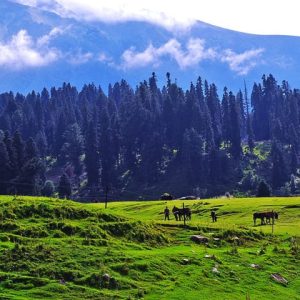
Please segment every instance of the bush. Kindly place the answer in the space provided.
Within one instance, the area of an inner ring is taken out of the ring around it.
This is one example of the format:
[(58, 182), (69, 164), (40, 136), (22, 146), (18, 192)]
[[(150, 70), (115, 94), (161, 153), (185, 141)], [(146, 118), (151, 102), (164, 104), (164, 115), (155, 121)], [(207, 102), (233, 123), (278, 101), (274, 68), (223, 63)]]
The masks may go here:
[(53, 181), (49, 180), (47, 180), (44, 185), (41, 191), (42, 195), (48, 197), (54, 196), (53, 195), (55, 191), (55, 187)]
[(271, 193), (271, 190), (269, 186), (266, 182), (262, 180), (259, 184), (258, 186), (257, 193), (257, 197), (269, 197)]
[(59, 194), (60, 199), (61, 198), (65, 198), (69, 199), (72, 193), (71, 183), (69, 178), (67, 174), (64, 173), (60, 178), (59, 184), (57, 189)]

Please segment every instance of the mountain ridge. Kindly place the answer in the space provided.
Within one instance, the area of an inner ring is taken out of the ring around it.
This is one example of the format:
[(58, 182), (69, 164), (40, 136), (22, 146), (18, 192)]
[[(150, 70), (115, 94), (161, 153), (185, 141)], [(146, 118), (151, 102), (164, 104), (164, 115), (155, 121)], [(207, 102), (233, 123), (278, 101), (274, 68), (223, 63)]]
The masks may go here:
[[(1, 79), (0, 92), (12, 91), (26, 93), (32, 90), (40, 90), (44, 87), (49, 89), (53, 86), (59, 86), (64, 82), (68, 82), (80, 88), (86, 83), (94, 83), (107, 90), (108, 85), (124, 79), (134, 86), (138, 84), (142, 78), (148, 78), (153, 71), (157, 74), (159, 86), (165, 85), (165, 74), (170, 71), (172, 78), (180, 80), (180, 84), (186, 88), (199, 77), (215, 82), (220, 92), (226, 86), (236, 92), (244, 86), (244, 80), (251, 85), (260, 79), (262, 75), (271, 73), (280, 80), (287, 79), (294, 88), (298, 86), (297, 76), (300, 66), (297, 49), (300, 44), (300, 38), (289, 36), (269, 36), (243, 33), (218, 27), (199, 21), (188, 30), (184, 32), (167, 30), (162, 27), (145, 22), (132, 21), (123, 23), (82, 22), (69, 18), (64, 18), (52, 13), (10, 2), (6, 0), (0, 4), (0, 9), (5, 12), (3, 18), (0, 22), (2, 29), (0, 33), (0, 48), (2, 53), (7, 53), (0, 59)], [(31, 65), (29, 60), (22, 51), (22, 47), (33, 55), (40, 57), (40, 64)], [(45, 61), (50, 54), (53, 60)], [(20, 44), (21, 37), (26, 44)], [(21, 61), (21, 66), (16, 68)]]

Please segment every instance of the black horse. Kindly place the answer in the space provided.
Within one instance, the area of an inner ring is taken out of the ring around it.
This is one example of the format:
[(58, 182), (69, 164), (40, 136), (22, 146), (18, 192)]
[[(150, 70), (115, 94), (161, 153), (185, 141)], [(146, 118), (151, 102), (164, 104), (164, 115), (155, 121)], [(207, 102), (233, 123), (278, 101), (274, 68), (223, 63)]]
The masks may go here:
[(184, 217), (185, 217), (186, 220), (191, 220), (191, 212), (190, 208), (177, 208), (175, 205), (172, 210), (173, 213), (175, 217), (176, 221), (181, 221), (181, 218)]
[(272, 220), (272, 224), (274, 224), (276, 218), (277, 221), (278, 217), (278, 213), (273, 211), (271, 212), (267, 212), (265, 216), (266, 220), (266, 224), (271, 224), (271, 220)]
[(274, 220), (277, 219), (278, 219), (278, 213), (273, 211), (271, 212), (255, 212), (253, 215), (254, 227), (256, 224), (256, 219), (260, 219), (261, 221), (261, 225), (270, 224), (272, 219), (272, 224), (274, 224)]

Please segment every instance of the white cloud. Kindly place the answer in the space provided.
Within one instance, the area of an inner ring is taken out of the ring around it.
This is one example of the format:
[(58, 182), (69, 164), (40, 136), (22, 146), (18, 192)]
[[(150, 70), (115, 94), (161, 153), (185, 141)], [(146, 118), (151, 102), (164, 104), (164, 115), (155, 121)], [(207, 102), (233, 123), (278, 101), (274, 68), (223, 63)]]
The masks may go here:
[(130, 48), (123, 52), (122, 57), (122, 65), (124, 69), (136, 68), (140, 67), (144, 67), (151, 64), (155, 67), (160, 64), (160, 58), (164, 56), (168, 56), (175, 60), (181, 69), (184, 69), (198, 64), (202, 61), (208, 59), (213, 59), (216, 57), (216, 53), (214, 49), (210, 48), (205, 48), (204, 44), (205, 44), (204, 40), (196, 38), (196, 39), (191, 38), (187, 43), (185, 50), (180, 43), (176, 39), (172, 39), (160, 47), (156, 48), (151, 44), (142, 52), (135, 51), (135, 48)]
[(102, 63), (105, 63), (112, 67), (116, 67), (115, 63), (112, 57), (103, 52), (101, 52), (98, 54), (97, 61), (98, 61)]
[(82, 53), (80, 49), (76, 54), (69, 54), (67, 60), (70, 63), (74, 65), (79, 65), (84, 64), (88, 62), (94, 58), (94, 57), (93, 53), (90, 52)]
[(158, 65), (158, 49), (154, 48), (152, 44), (150, 44), (147, 49), (146, 49), (142, 52), (136, 52), (134, 46), (129, 49), (123, 52), (122, 57), (122, 65), (124, 69), (137, 68), (144, 67), (150, 64)]
[(66, 18), (74, 18), (78, 20), (93, 21), (101, 21), (111, 23), (115, 23), (127, 21), (147, 21), (151, 23), (157, 24), (171, 30), (176, 29), (186, 29), (195, 23), (195, 18), (191, 17), (186, 14), (184, 14), (182, 8), (176, 12), (177, 6), (173, 3), (155, 0), (149, 1), (140, 0), (142, 1), (108, 0), (34, 0), (9, 0), (14, 2), (52, 12)]
[(186, 50), (183, 50), (180, 43), (174, 39), (171, 40), (159, 49), (159, 54), (164, 55), (168, 54), (169, 55), (176, 60), (177, 64), (183, 69), (192, 66), (196, 65), (202, 61), (208, 59), (213, 59), (216, 57), (216, 53), (214, 49), (210, 48), (204, 48), (205, 44), (204, 40), (197, 38), (190, 38), (186, 46)]
[(13, 0), (13, 2), (16, 2), (24, 5), (33, 6), (37, 6), (37, 0)]
[(38, 42), (42, 40), (45, 42), (50, 39), (42, 36), (37, 42), (28, 34), (26, 30), (20, 30), (16, 35), (12, 36), (11, 40), (7, 42), (0, 41), (0, 66), (9, 68), (14, 69), (22, 69), (28, 67), (38, 67), (45, 66), (55, 61), (59, 58), (60, 54), (58, 50), (54, 48), (50, 48), (44, 43)]
[(38, 47), (42, 47), (43, 46), (48, 45), (51, 40), (52, 39), (64, 33), (66, 31), (61, 28), (57, 27), (54, 27), (49, 33), (43, 36), (37, 40), (37, 43)]
[[(163, 26), (168, 29), (181, 28), (187, 28), (193, 24), (197, 19), (207, 23), (226, 28), (254, 34), (272, 34), (295, 35), (300, 36), (300, 19), (298, 16), (299, 6), (297, 0), (285, 0), (283, 5), (279, 0), (266, 1), (256, 0), (247, 1), (229, 0), (224, 1), (216, 0), (187, 0), (183, 1), (163, 0), (141, 0), (137, 1), (119, 0), (9, 0), (34, 7), (54, 12), (64, 17), (71, 17), (81, 20), (88, 20), (110, 22), (119, 22), (131, 20), (142, 20), (151, 22)], [(289, 13), (284, 13), (285, 8)]]
[(204, 40), (196, 38), (190, 38), (184, 48), (176, 39), (171, 39), (166, 43), (159, 47), (155, 47), (151, 43), (144, 51), (138, 52), (133, 46), (122, 53), (121, 60), (121, 67), (124, 69), (129, 69), (145, 67), (150, 65), (154, 68), (159, 66), (164, 56), (168, 56), (176, 62), (181, 69), (186, 69), (190, 67), (196, 66), (204, 60), (211, 60), (220, 61), (228, 64), (230, 69), (239, 75), (245, 75), (258, 64), (262, 62), (261, 58), (262, 54), (265, 50), (261, 48), (248, 50), (241, 53), (237, 53), (230, 49), (222, 50), (218, 50), (211, 48), (206, 48)]
[(229, 66), (231, 70), (235, 72), (239, 75), (244, 75), (248, 74), (248, 72), (256, 66), (260, 60), (261, 56), (264, 51), (264, 49), (260, 48), (256, 49), (248, 50), (240, 54), (236, 53), (230, 49), (227, 49), (223, 51), (220, 56), (221, 61), (224, 62), (228, 63)]
[(104, 63), (111, 67), (116, 67), (116, 66), (112, 57), (103, 52), (101, 52), (97, 55), (91, 52), (84, 52), (80, 49), (76, 51), (78, 52), (70, 52), (65, 55), (66, 61), (71, 64), (75, 65), (79, 65), (87, 63), (92, 61), (96, 62), (97, 61), (99, 62)]

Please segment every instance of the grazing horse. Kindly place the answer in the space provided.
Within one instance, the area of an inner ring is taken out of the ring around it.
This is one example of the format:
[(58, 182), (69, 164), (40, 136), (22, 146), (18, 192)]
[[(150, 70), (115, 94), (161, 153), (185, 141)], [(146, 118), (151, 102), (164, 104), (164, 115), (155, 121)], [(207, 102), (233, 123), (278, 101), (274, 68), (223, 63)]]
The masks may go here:
[[(256, 224), (256, 219), (260, 219), (261, 221), (261, 225), (270, 224), (271, 224), (271, 218), (272, 220), (272, 224), (274, 224), (274, 219), (278, 219), (278, 214), (279, 213), (271, 211), (273, 212), (255, 212), (253, 215), (254, 227)], [(266, 218), (266, 222), (265, 220)]]
[(265, 214), (260, 212), (255, 212), (253, 215), (254, 226), (256, 226), (256, 219), (260, 219), (261, 221), (261, 225), (265, 224), (264, 223), (264, 218), (263, 214)]
[(273, 212), (273, 211), (271, 212), (267, 212), (265, 216), (266, 220), (266, 224), (271, 224), (271, 220), (272, 220), (272, 224), (274, 224), (274, 220), (276, 219), (277, 221), (278, 217), (278, 213), (277, 212)]
[(191, 212), (190, 208), (177, 208), (175, 205), (172, 210), (173, 213), (175, 217), (176, 221), (181, 221), (181, 218), (184, 217), (187, 219), (185, 220), (191, 220)]

